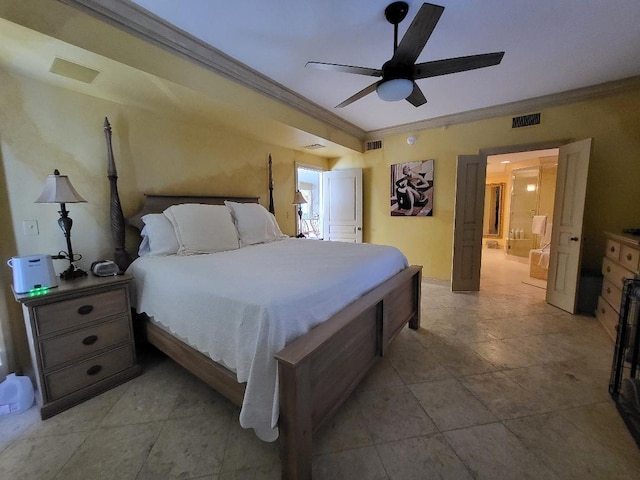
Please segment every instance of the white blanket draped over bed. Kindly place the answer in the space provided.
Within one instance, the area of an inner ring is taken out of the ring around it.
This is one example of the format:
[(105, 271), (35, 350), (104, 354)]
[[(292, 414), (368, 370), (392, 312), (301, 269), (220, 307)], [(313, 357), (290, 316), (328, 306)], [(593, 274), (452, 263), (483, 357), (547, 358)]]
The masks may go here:
[(134, 276), (134, 305), (137, 311), (146, 314), (196, 349), (235, 372), (239, 382), (246, 382), (246, 390), (239, 421), (244, 428), (253, 428), (260, 439), (273, 442), (277, 437), (278, 403), (277, 363), (273, 356), (289, 342), (327, 319), (360, 296), (408, 266), (407, 260), (399, 250), (388, 246), (317, 241), (304, 239), (287, 239), (213, 254), (186, 256), (144, 256), (134, 261), (126, 272)]

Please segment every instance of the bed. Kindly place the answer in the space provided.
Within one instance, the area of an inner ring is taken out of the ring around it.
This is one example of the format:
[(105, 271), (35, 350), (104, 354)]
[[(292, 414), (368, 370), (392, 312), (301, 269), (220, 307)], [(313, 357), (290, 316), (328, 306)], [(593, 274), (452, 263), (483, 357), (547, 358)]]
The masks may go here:
[[(355, 388), (378, 358), (384, 355), (389, 344), (405, 325), (417, 330), (420, 324), (421, 267), (402, 265), (383, 279), (362, 286), (363, 290), (355, 294), (351, 292), (334, 305), (321, 302), (315, 311), (325, 312), (310, 321), (291, 315), (301, 304), (294, 302), (283, 316), (301, 322), (296, 332), (276, 335), (275, 350), (265, 352), (274, 361), (267, 369), (274, 368), (275, 380), (273, 394), (276, 412), (270, 411), (272, 423), (277, 420), (281, 455), (282, 477), (288, 479), (311, 479), (312, 434), (328, 420)], [(253, 386), (251, 378), (247, 381), (241, 367), (226, 356), (200, 352), (193, 342), (164, 323), (138, 312), (147, 341), (244, 409), (244, 397), (250, 397)], [(126, 221), (121, 211), (117, 188), (115, 164), (110, 150), (110, 129), (107, 134), (109, 158), (109, 179), (111, 183), (111, 220), (113, 237), (116, 245), (116, 259), (121, 267), (134, 275), (135, 304), (153, 312), (153, 307), (146, 303), (146, 289), (159, 289), (158, 283), (150, 282), (148, 286), (138, 283), (141, 277), (152, 277), (140, 265), (149, 262), (143, 257), (130, 264), (131, 256), (124, 247), (125, 223), (141, 228), (143, 216), (162, 213), (173, 206), (196, 205), (224, 205), (226, 201), (234, 205), (257, 205), (258, 198), (234, 197), (205, 197), (146, 195), (143, 210)], [(298, 239), (279, 239), (270, 243), (278, 250), (286, 251), (300, 248), (303, 255), (309, 256), (309, 250), (316, 247), (329, 248), (332, 242)], [(269, 245), (251, 244), (232, 251), (232, 256), (247, 251), (256, 263), (260, 257), (268, 257)], [(324, 300), (341, 296), (329, 280), (325, 279), (319, 288)], [(217, 257), (213, 254), (186, 256), (187, 263), (209, 271), (214, 267), (201, 265), (201, 258)], [(283, 302), (264, 306), (270, 318), (282, 312)], [(162, 257), (160, 271), (175, 271), (172, 257)], [(264, 281), (256, 287), (244, 284), (244, 290), (258, 293), (269, 286)], [(339, 245), (350, 256), (353, 248), (378, 248), (372, 245)], [(290, 286), (301, 277), (287, 276), (284, 291), (294, 290)], [(307, 293), (292, 293), (294, 299), (308, 301)], [(245, 309), (244, 321), (253, 322), (254, 314)], [(198, 291), (194, 293), (205, 306), (205, 293)], [(236, 274), (232, 282), (245, 282), (247, 278)], [(238, 298), (227, 300), (213, 299), (214, 303), (234, 302)], [(316, 270), (303, 278), (321, 277)], [(268, 431), (258, 435), (272, 441)], [(272, 293), (265, 290), (264, 298), (273, 298)], [(272, 263), (280, 269), (282, 259)], [(235, 336), (236, 347), (241, 344)], [(174, 289), (174, 295), (183, 296)]]

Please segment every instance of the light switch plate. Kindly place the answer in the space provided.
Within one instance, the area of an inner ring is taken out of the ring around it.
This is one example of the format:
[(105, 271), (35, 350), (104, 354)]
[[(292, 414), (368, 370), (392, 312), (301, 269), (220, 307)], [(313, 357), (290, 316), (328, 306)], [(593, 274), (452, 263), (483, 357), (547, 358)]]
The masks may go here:
[(39, 233), (37, 220), (25, 220), (23, 221), (23, 225), (24, 235), (27, 236), (31, 236), (38, 235)]

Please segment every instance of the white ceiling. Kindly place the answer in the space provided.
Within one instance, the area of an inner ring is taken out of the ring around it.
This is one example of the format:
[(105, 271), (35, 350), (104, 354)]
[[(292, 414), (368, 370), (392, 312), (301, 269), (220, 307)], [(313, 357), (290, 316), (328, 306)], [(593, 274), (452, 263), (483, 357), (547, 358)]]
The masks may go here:
[[(640, 0), (515, 0), (435, 1), (446, 9), (417, 62), (498, 51), (507, 52), (499, 66), (417, 81), (429, 102), (417, 109), (405, 101), (389, 103), (381, 101), (374, 93), (340, 110), (333, 107), (377, 79), (370, 77), (304, 68), (307, 60), (379, 68), (393, 54), (393, 26), (384, 19), (384, 10), (391, 0), (249, 0), (237, 1), (183, 0), (178, 4), (173, 0), (131, 0), (149, 11), (366, 131), (376, 130), (596, 85), (640, 75)], [(400, 24), (399, 37), (403, 35), (422, 2), (409, 0), (410, 9), (407, 18)]]

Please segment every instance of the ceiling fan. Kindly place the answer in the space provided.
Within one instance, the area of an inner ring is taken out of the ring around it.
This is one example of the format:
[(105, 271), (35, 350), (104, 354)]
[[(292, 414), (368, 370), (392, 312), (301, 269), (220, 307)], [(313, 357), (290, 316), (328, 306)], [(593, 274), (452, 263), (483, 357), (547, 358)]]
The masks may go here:
[(424, 2), (402, 39), (398, 45), (398, 25), (407, 15), (409, 7), (405, 1), (395, 1), (385, 8), (385, 17), (394, 27), (394, 53), (391, 59), (384, 64), (381, 69), (317, 62), (308, 62), (305, 66), (325, 70), (342, 72), (383, 78), (355, 94), (335, 107), (342, 108), (375, 91), (383, 101), (397, 101), (405, 99), (416, 107), (426, 104), (427, 100), (415, 80), (482, 68), (499, 64), (506, 52), (498, 52), (444, 59), (417, 64), (415, 62), (435, 28), (445, 8)]

